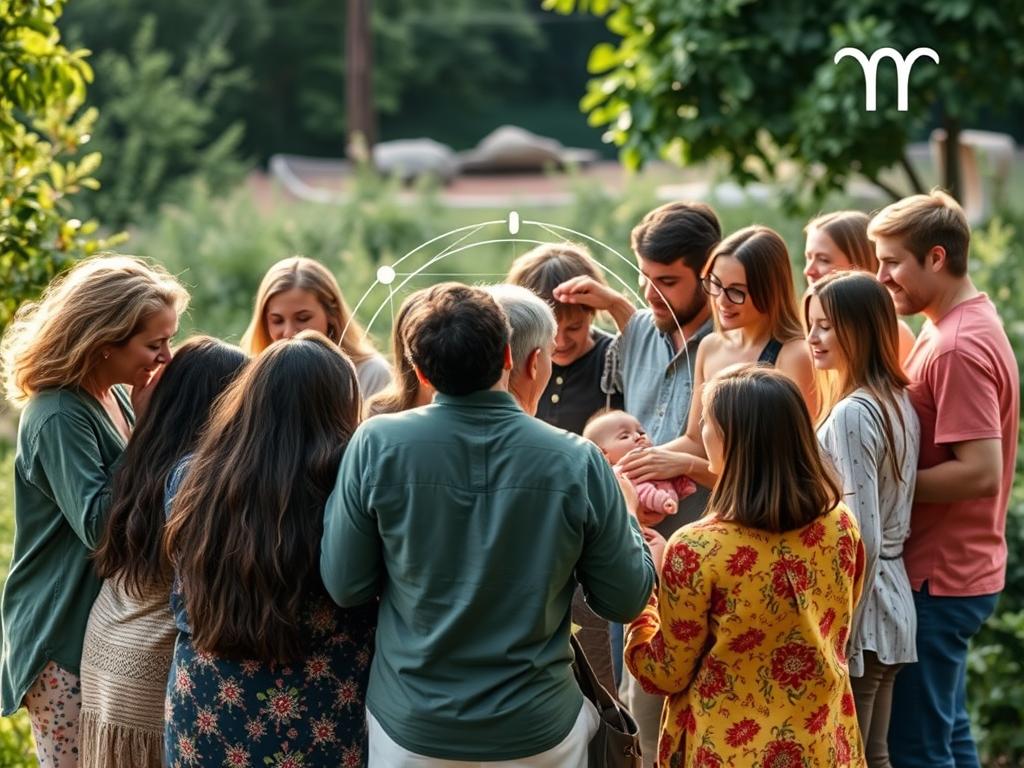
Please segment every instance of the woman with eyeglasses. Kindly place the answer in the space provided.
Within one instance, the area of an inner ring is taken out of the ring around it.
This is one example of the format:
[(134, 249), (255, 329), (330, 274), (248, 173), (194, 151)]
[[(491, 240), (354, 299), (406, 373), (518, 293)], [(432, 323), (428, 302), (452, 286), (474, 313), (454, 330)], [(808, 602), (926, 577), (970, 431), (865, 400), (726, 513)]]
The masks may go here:
[[(751, 226), (734, 233), (715, 248), (705, 266), (702, 276), (702, 286), (711, 299), (716, 331), (707, 336), (698, 347), (693, 372), (693, 392), (700, 392), (704, 384), (720, 371), (737, 364), (757, 362), (773, 367), (785, 374), (797, 385), (811, 413), (817, 413), (817, 399), (812, 362), (804, 340), (788, 251), (780, 235), (766, 226)], [(638, 451), (620, 462), (626, 474), (634, 482), (664, 479), (685, 474), (706, 487), (713, 487), (716, 477), (710, 470), (700, 437), (701, 398), (695, 397), (692, 401), (685, 435), (661, 447), (669, 450)]]

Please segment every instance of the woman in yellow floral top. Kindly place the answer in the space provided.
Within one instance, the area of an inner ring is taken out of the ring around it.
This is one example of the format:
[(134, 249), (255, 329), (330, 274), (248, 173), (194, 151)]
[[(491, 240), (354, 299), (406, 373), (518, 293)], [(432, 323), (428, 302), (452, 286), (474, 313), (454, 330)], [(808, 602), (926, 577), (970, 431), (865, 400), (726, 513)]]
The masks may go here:
[(712, 467), (719, 476), (705, 518), (678, 530), (668, 542), (659, 589), (642, 615), (629, 627), (625, 656), (627, 665), (648, 691), (669, 697), (662, 715), (657, 765), (663, 768), (694, 767), (823, 768), (833, 766), (865, 766), (845, 655), (851, 619), (862, 585), (864, 554), (855, 519), (840, 500), (840, 488), (820, 457), (811, 421), (798, 388), (783, 375), (751, 364), (723, 371), (705, 387), (702, 435)]

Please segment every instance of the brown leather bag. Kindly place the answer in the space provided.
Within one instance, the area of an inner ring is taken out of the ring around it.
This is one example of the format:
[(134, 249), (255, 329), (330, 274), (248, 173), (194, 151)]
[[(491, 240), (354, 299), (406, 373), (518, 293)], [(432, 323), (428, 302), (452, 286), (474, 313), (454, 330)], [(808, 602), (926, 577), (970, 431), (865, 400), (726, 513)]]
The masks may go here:
[(578, 640), (571, 634), (570, 639), (574, 654), (573, 669), (577, 682), (584, 696), (593, 703), (599, 713), (600, 721), (598, 730), (588, 746), (588, 768), (642, 768), (642, 762), (638, 726), (629, 711), (602, 686), (590, 665)]

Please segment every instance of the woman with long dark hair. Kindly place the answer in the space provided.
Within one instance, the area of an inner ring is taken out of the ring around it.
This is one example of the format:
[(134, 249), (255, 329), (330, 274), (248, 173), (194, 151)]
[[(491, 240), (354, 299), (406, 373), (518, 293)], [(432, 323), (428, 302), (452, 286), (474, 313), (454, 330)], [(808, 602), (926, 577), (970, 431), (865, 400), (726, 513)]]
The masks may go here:
[(340, 459), (359, 421), (360, 401), (356, 371), (336, 345), (317, 332), (306, 331), (274, 344), (254, 360), (217, 403), (206, 431), (192, 457), (175, 470), (167, 493), (172, 500), (164, 544), (178, 578), (172, 597), (179, 633), (167, 687), (166, 759), (169, 766), (277, 765), (362, 766), (366, 760), (365, 692), (373, 645), (376, 603), (353, 609), (339, 609), (325, 592), (319, 571), (324, 505), (335, 481)]
[(804, 301), (808, 343), (819, 375), (823, 404), (818, 430), (819, 441), (840, 472), (848, 504), (858, 519), (867, 557), (863, 597), (855, 611), (848, 652), (855, 701), (869, 768), (889, 768), (888, 735), (893, 686), (901, 665), (917, 661), (915, 642), (916, 616), (911, 586), (902, 558), (903, 543), (909, 535), (920, 441), (920, 427), (907, 390), (909, 383), (900, 366), (898, 325), (894, 306), (888, 291), (870, 274), (853, 272), (829, 274), (813, 285)]
[(702, 437), (712, 471), (717, 477), (706, 518), (679, 529), (667, 543), (659, 588), (642, 615), (629, 626), (624, 660), (645, 689), (668, 697), (662, 722), (657, 765), (666, 767), (735, 765), (832, 767), (863, 765), (862, 749), (846, 660), (847, 640), (863, 577), (863, 549), (853, 514), (840, 502), (841, 490), (819, 451), (811, 419), (799, 388), (786, 375), (753, 363), (723, 370), (708, 383), (704, 395)]
[(140, 421), (114, 477), (112, 506), (94, 558), (97, 574), (105, 580), (91, 612), (85, 635), (82, 662), (82, 700), (79, 761), (82, 767), (144, 768), (160, 764), (163, 748), (164, 692), (177, 631), (168, 603), (171, 584), (170, 568), (163, 551), (164, 495), (169, 472), (182, 457), (193, 450), (215, 399), (239, 373), (248, 359), (240, 349), (209, 337), (194, 337), (178, 348), (156, 387), (148, 410)]

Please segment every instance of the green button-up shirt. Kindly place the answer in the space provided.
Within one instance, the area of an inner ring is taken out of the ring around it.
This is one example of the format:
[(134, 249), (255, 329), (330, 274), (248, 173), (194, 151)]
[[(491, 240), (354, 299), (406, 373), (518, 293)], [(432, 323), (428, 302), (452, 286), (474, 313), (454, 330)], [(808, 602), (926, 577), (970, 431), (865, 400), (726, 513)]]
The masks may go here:
[[(82, 391), (67, 389), (41, 391), (30, 400), (20, 418), (15, 464), (14, 505), (16, 532), (11, 566), (0, 603), (2, 630), (2, 657), (0, 665), (3, 716), (14, 714), (25, 693), (49, 660), (78, 675), (87, 620), (101, 584), (88, 557), (98, 542), (110, 503), (110, 476), (125, 447), (125, 441), (98, 401)], [(129, 397), (119, 386), (113, 390), (130, 425), (134, 423)]]
[(583, 700), (570, 668), (570, 607), (577, 579), (593, 609), (605, 618), (626, 623), (640, 613), (654, 585), (654, 567), (635, 520), (627, 512), (617, 482), (599, 450), (587, 441), (526, 415), (507, 392), (488, 390), (461, 397), (437, 395), (432, 405), (399, 414), (375, 417), (358, 428), (343, 457), (336, 486), (327, 504), (320, 568), (327, 589), (340, 605), (352, 606), (381, 596), (375, 652), (366, 705), (392, 740), (413, 753), (444, 759), (482, 761), (510, 760), (542, 752), (562, 741), (573, 726)]

